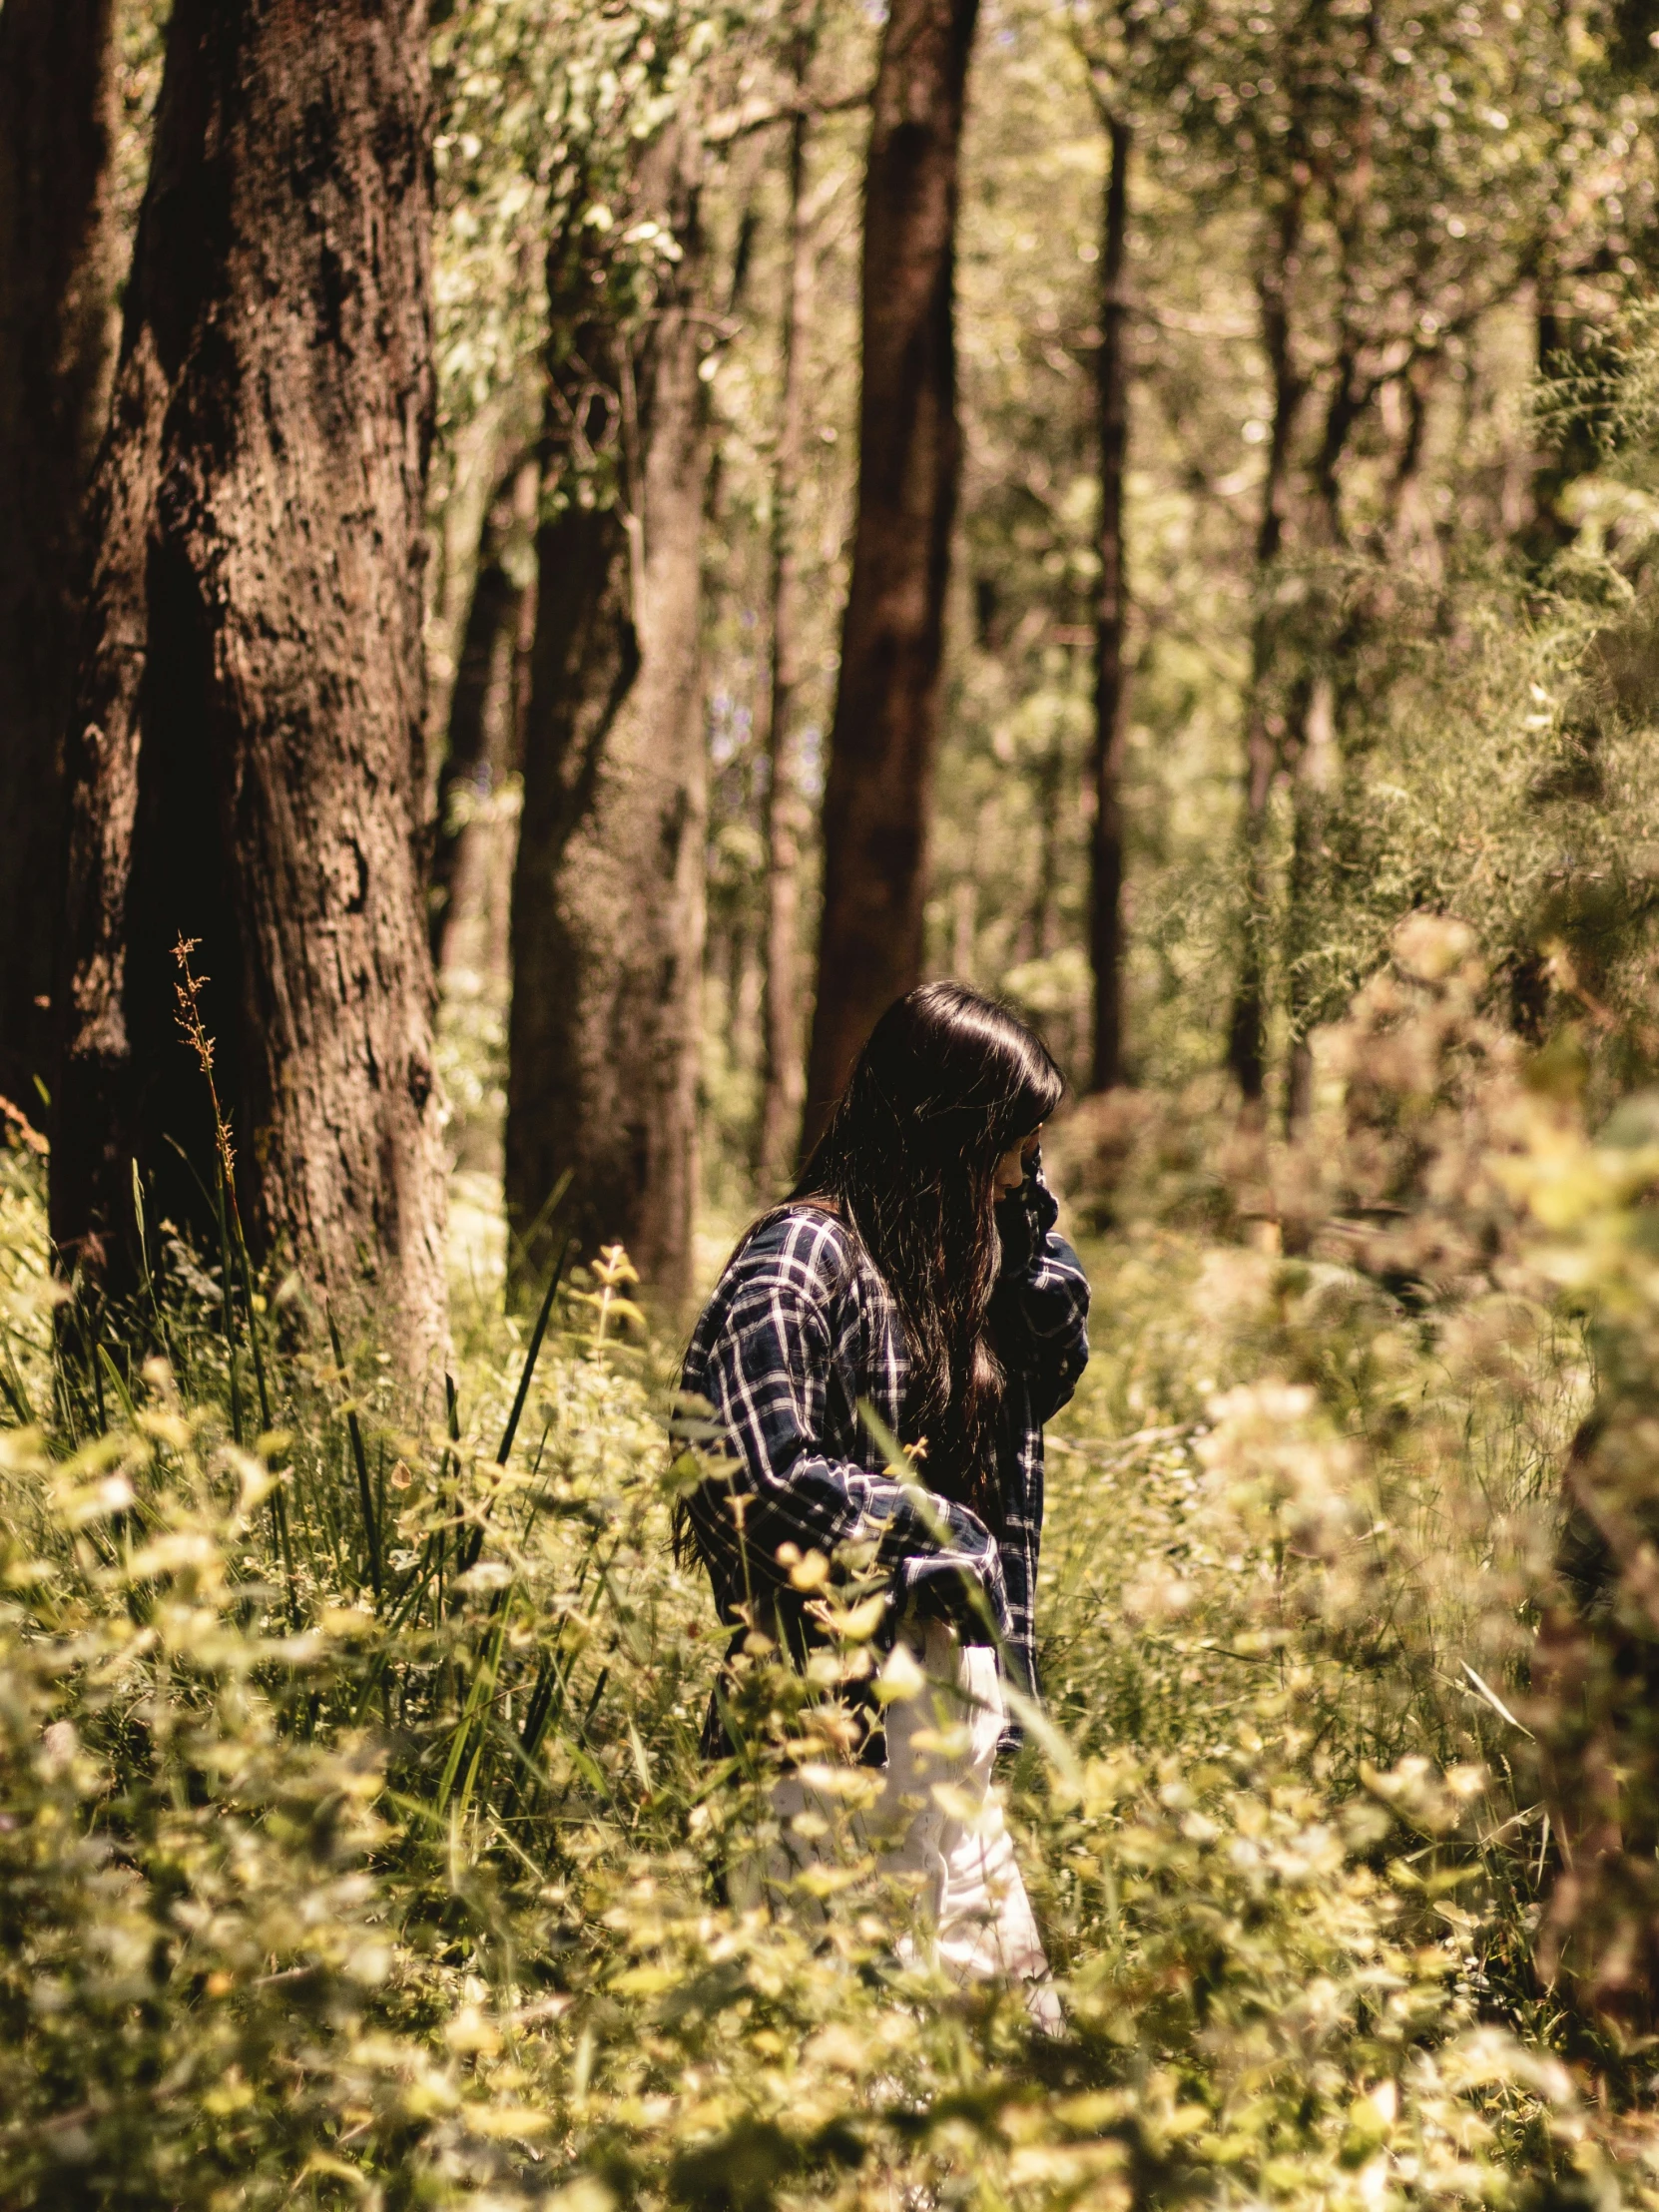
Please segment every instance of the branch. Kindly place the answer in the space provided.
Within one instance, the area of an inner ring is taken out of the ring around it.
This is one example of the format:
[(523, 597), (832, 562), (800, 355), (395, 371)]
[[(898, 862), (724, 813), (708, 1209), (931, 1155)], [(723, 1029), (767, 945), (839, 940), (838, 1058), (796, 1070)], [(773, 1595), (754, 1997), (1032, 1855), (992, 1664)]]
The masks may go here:
[(874, 84), (832, 100), (797, 100), (768, 105), (753, 101), (712, 119), (702, 133), (706, 144), (723, 146), (772, 127), (801, 118), (817, 120), (865, 108), (873, 102)]
[(1206, 338), (1237, 340), (1257, 340), (1261, 326), (1257, 320), (1213, 321), (1189, 316), (1168, 308), (1125, 297), (1119, 303), (1140, 319), (1157, 327), (1170, 329), (1184, 335)]
[(1391, 343), (1405, 347), (1403, 355), (1392, 363), (1377, 370), (1359, 386), (1361, 411), (1371, 405), (1384, 385), (1407, 375), (1416, 362), (1442, 350), (1445, 339), (1466, 336), (1477, 323), (1512, 295), (1519, 278), (1512, 276), (1508, 281), (1497, 283), (1479, 297), (1469, 302), (1457, 313), (1437, 321), (1433, 331), (1424, 335), (1415, 324), (1409, 332), (1396, 332)]
[[(1081, 15), (1067, 10), (1066, 37), (1082, 66), (1086, 87), (1098, 121), (1109, 132), (1124, 118), (1121, 100), (1114, 101), (1112, 94), (1115, 73), (1111, 64), (1091, 45)], [(1129, 44), (1130, 26), (1119, 17), (1125, 46)]]

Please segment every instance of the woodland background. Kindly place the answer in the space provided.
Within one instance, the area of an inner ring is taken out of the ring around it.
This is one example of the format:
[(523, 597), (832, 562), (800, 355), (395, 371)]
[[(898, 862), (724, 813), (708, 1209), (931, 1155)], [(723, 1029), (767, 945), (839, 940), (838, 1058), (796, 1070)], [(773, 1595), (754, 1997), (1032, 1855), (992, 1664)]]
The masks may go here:
[[(65, 2204), (1650, 2204), (1659, 1886), (1654, 1018), (1658, 13), (1639, 1), (1130, 0), (661, 3), (3, 0), (0, 26), (0, 2201)], [(990, 988), (1044, 1029), (1074, 1086), (1050, 1159), (1096, 1282), (1095, 1362), (1054, 1442), (1042, 1600), (1047, 1713), (1006, 1778), (1069, 2024), (1037, 2044), (1008, 1992), (953, 1992), (896, 1958), (909, 1900), (858, 1855), (770, 1919), (728, 1902), (783, 1763), (856, 1810), (839, 1697), (873, 1667), (854, 1560), (824, 1601), (835, 1646), (804, 1681), (753, 1638), (733, 1691), (741, 1754), (711, 1771), (697, 1741), (719, 1641), (702, 1584), (671, 1559), (668, 1509), (699, 1466), (665, 1441), (678, 1329), (747, 1216), (779, 1192), (870, 1020), (899, 988), (941, 972)]]

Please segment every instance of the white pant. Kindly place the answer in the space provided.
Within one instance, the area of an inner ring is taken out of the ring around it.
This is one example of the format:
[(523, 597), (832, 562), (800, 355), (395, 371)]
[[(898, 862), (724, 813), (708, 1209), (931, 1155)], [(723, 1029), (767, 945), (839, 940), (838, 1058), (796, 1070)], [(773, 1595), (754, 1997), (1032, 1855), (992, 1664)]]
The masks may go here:
[[(959, 1982), (1000, 1976), (1024, 1985), (1028, 2007), (1039, 2025), (1053, 2033), (1061, 2027), (1060, 2009), (991, 1772), (1006, 1718), (997, 1658), (990, 1646), (961, 1646), (952, 1628), (930, 1622), (906, 1634), (927, 1678), (924, 1689), (887, 1707), (887, 1762), (876, 1802), (851, 1824), (854, 1849), (877, 1852), (880, 1869), (918, 1889), (925, 1949), (907, 1937), (896, 1946), (909, 1961), (926, 1957)], [(793, 1775), (775, 1785), (772, 1801), (784, 1833), (768, 1857), (766, 1881), (782, 1885), (806, 1867), (833, 1863), (834, 1818), (823, 1792)]]

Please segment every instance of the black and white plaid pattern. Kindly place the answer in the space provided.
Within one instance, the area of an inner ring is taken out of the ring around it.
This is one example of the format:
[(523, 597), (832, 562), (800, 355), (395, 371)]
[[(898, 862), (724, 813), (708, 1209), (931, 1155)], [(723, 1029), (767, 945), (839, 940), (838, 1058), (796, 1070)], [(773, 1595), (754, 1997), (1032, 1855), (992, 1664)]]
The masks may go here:
[(1052, 1230), (1058, 1211), (1037, 1170), (1003, 1209), (1004, 1263), (992, 1307), (992, 1328), (1008, 1377), (997, 1454), (1005, 1523), (998, 1541), (967, 1508), (934, 1495), (928, 1508), (883, 1472), (884, 1458), (856, 1410), (867, 1399), (894, 1436), (913, 1441), (905, 1405), (909, 1364), (896, 1303), (857, 1240), (837, 1218), (819, 1208), (796, 1204), (763, 1219), (740, 1246), (700, 1319), (683, 1368), (682, 1393), (709, 1406), (736, 1455), (690, 1498), (691, 1521), (724, 1620), (736, 1624), (750, 1603), (787, 1616), (800, 1614), (777, 1550), (787, 1542), (831, 1557), (844, 1541), (875, 1537), (891, 1574), (893, 1624), (911, 1603), (957, 1620), (971, 1637), (974, 1613), (962, 1600), (964, 1575), (984, 1590), (1016, 1677), (1035, 1690), (1034, 1600), (1043, 1506), (1043, 1422), (1069, 1398), (1087, 1360), (1088, 1286), (1074, 1250)]

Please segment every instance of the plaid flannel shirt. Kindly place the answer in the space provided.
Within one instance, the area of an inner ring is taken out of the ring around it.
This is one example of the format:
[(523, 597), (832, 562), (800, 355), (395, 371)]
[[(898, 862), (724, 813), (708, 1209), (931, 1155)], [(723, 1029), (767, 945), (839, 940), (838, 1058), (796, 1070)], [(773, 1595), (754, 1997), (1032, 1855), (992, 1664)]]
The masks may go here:
[(1004, 1519), (999, 1540), (966, 1507), (935, 1495), (923, 1512), (911, 1491), (884, 1473), (884, 1457), (858, 1415), (859, 1400), (868, 1400), (892, 1434), (909, 1441), (905, 1403), (909, 1364), (897, 1305), (858, 1241), (838, 1218), (820, 1208), (795, 1204), (762, 1219), (739, 1248), (698, 1323), (683, 1369), (682, 1393), (709, 1406), (735, 1455), (689, 1499), (691, 1522), (723, 1619), (734, 1625), (752, 1600), (779, 1616), (798, 1651), (806, 1633), (798, 1598), (776, 1553), (785, 1542), (831, 1557), (843, 1541), (876, 1538), (890, 1578), (889, 1630), (912, 1603), (955, 1619), (970, 1638), (977, 1632), (962, 1580), (970, 1575), (984, 1592), (1016, 1679), (1036, 1693), (1034, 1602), (1043, 1506), (1043, 1422), (1070, 1397), (1087, 1359), (1088, 1285), (1074, 1250), (1052, 1230), (1058, 1211), (1037, 1167), (999, 1215), (1005, 1254), (991, 1309), (991, 1329), (1008, 1377), (996, 1449)]

